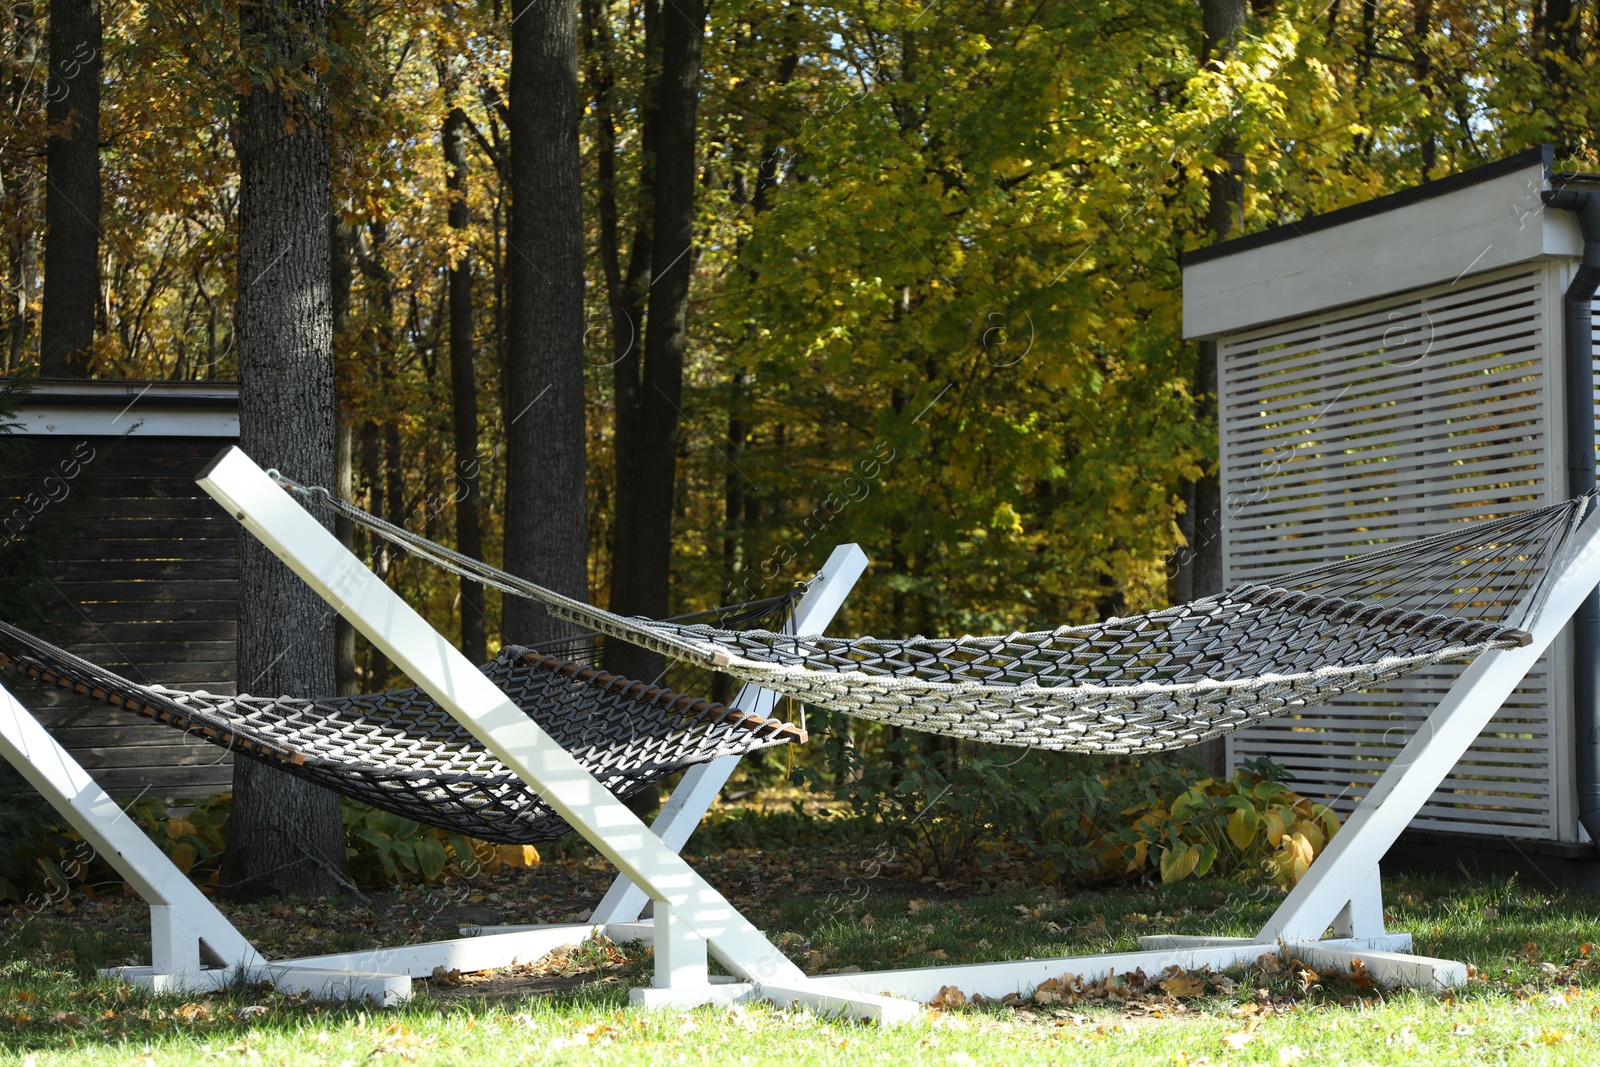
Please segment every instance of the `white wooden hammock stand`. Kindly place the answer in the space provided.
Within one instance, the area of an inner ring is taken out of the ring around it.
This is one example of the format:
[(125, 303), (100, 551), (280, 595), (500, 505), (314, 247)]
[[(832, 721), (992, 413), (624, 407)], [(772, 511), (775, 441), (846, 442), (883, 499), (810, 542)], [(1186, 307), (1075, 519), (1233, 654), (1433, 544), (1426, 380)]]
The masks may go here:
[[(535, 961), (557, 948), (603, 934), (616, 941), (653, 940), (655, 925), (639, 919), (648, 909), (648, 895), (620, 874), (585, 923), (530, 925), (462, 931), (469, 936), (437, 942), (285, 960), (267, 960), (184, 875), (10, 692), (0, 685), (0, 751), (151, 906), (152, 958), (151, 966), (111, 968), (106, 973), (161, 992), (225, 988), (242, 969), (251, 977), (269, 980), (286, 992), (306, 991), (317, 997), (369, 999), (386, 1006), (409, 998), (414, 978), (431, 976), (437, 968), (470, 972)], [(674, 853), (684, 846), (741, 759), (737, 754), (689, 767), (649, 829)], [(796, 605), (787, 630), (804, 634), (824, 630), (868, 564), (866, 554), (852, 544), (837, 547)], [(770, 716), (775, 694), (747, 685), (732, 706), (762, 717)]]
[[(676, 854), (691, 825), (660, 838), (601, 786), (453, 647), (239, 450), (230, 448), (202, 476), (199, 483), (503, 762), (533, 787), (624, 874), (609, 895), (612, 936), (641, 937), (655, 945), (653, 986), (631, 991), (635, 1003), (683, 1005), (760, 998), (888, 1024), (914, 1018), (943, 985), (997, 999), (1071, 972), (1091, 981), (1135, 970), (1229, 968), (1281, 953), (1317, 967), (1347, 967), (1358, 958), (1379, 982), (1439, 990), (1465, 982), (1464, 963), (1410, 955), (1411, 935), (1384, 930), (1378, 862), (1518, 683), (1561, 631), (1586, 594), (1600, 584), (1600, 511), (1587, 517), (1573, 540), (1527, 646), (1487, 652), (1473, 661), (1259, 933), (1245, 938), (1146, 936), (1136, 952), (807, 977)], [(406, 995), (410, 975), (430, 974), (433, 967), (486, 968), (511, 955), (527, 960), (591, 927), (517, 929), (433, 945), (266, 963), (6, 693), (5, 751), (52, 800), (151, 904), (154, 957), (148, 980), (161, 989), (226, 981), (209, 962), (260, 973), (284, 987), (393, 1001)], [(622, 923), (622, 916), (637, 917), (643, 896), (655, 903), (650, 924)], [(708, 977), (707, 952), (735, 977), (727, 981)]]

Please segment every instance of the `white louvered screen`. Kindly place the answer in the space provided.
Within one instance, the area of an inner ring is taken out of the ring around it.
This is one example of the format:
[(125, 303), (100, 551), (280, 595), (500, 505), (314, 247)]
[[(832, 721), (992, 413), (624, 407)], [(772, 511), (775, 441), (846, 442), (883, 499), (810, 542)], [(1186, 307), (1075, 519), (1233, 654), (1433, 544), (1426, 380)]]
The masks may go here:
[[(1225, 515), (1223, 542), (1225, 584), (1261, 580), (1397, 540), (1432, 535), (1447, 525), (1524, 510), (1564, 497), (1559, 428), (1560, 292), (1565, 266), (1535, 262), (1336, 311), (1223, 336), (1219, 343), (1219, 399)], [(1559, 643), (1522, 685), (1413, 823), (1415, 827), (1541, 838), (1561, 837), (1571, 788), (1560, 696), (1565, 652)], [(1299, 790), (1349, 812), (1448, 688), (1461, 667), (1448, 665), (1239, 733), (1228, 741), (1231, 765), (1263, 754), (1288, 767)]]

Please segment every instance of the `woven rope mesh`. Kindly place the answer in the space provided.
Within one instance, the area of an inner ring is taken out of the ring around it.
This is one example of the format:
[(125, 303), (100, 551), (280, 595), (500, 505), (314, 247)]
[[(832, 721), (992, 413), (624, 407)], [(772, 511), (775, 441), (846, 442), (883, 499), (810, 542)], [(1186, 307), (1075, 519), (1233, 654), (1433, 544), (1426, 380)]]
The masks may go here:
[[(0, 624), (0, 664), (159, 720), (346, 795), (419, 822), (498, 843), (537, 843), (564, 835), (570, 828), (540, 797), (480, 745), (465, 728), (418, 688), (318, 700), (211, 695), (137, 684), (5, 624)], [(610, 791), (624, 797), (696, 763), (804, 739), (803, 731), (776, 720), (750, 716), (720, 704), (607, 674), (537, 649), (511, 646), (482, 670)], [(719, 624), (781, 626), (791, 604), (786, 597), (715, 614)], [(561, 645), (580, 648), (587, 643), (579, 637)]]
[(1385, 548), (1151, 614), (1056, 630), (991, 637), (821, 638), (624, 618), (578, 603), (457, 554), (350, 507), (303, 490), (305, 495), (446, 568), (544, 602), (551, 613), (678, 659), (715, 668), (815, 706), (913, 729), (988, 742), (1071, 751), (1134, 753), (1177, 749), (1443, 661), (1470, 659), (1490, 649), (1521, 645), (1544, 600), (1558, 560), (1593, 503), (1592, 495), (1495, 520), (1459, 526), (1437, 537)]

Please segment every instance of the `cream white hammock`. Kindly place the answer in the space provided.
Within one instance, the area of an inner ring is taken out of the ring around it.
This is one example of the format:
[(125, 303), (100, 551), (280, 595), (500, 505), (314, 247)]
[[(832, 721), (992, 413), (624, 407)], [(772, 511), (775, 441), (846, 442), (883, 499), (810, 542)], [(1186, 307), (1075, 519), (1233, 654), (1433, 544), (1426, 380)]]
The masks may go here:
[(1491, 521), (1463, 525), (1435, 537), (1384, 548), (1164, 610), (1087, 625), (986, 637), (836, 638), (728, 630), (620, 616), (561, 595), (448, 549), (334, 498), (321, 487), (302, 487), (270, 470), (277, 483), (443, 568), (513, 595), (536, 599), (555, 616), (681, 661), (709, 667), (815, 706), (907, 728), (993, 743), (1070, 751), (1133, 753), (1177, 749), (1444, 661), (1468, 661), (1489, 649), (1523, 646), (1574, 531), (1593, 505), (1593, 495)]

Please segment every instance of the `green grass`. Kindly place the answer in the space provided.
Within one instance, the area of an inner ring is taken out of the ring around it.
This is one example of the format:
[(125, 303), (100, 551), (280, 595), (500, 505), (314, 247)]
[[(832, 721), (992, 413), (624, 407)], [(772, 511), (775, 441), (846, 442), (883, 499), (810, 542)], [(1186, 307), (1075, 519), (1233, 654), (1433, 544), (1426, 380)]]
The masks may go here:
[[(117, 983), (89, 978), (95, 966), (139, 954), (143, 937), (131, 903), (103, 909), (99, 918), (41, 914), (11, 921), (0, 954), (0, 1062), (46, 1064), (302, 1063), (306, 1064), (727, 1063), (1135, 1064), (1442, 1063), (1590, 1063), (1600, 1051), (1600, 969), (1585, 946), (1600, 933), (1600, 897), (1510, 883), (1461, 880), (1390, 882), (1388, 900), (1394, 928), (1412, 930), (1420, 953), (1468, 960), (1479, 974), (1454, 994), (1378, 993), (1339, 977), (1241, 971), (1202, 996), (1091, 997), (1078, 1003), (994, 1005), (928, 1013), (922, 1021), (888, 1031), (765, 1006), (650, 1013), (628, 1007), (626, 988), (648, 978), (648, 952), (590, 953), (570, 964), (584, 982), (554, 994), (507, 993), (495, 982), (422, 992), (406, 1007), (385, 1011), (306, 1002), (251, 988), (198, 998), (148, 997)], [(1167, 930), (1227, 934), (1250, 933), (1278, 903), (1277, 891), (1206, 883), (1075, 894), (1011, 886), (994, 892), (846, 883), (831, 896), (788, 894), (751, 913), (809, 972), (1124, 950), (1141, 934)], [(303, 919), (352, 944), (370, 935), (335, 928), (342, 905), (327, 905)]]

